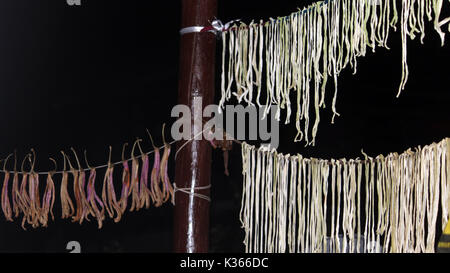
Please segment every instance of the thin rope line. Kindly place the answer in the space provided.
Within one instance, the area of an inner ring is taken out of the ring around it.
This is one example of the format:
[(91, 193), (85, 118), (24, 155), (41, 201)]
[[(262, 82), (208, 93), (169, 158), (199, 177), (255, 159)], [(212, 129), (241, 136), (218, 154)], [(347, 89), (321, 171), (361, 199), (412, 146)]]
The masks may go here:
[[(99, 169), (106, 168), (111, 165), (112, 166), (121, 165), (119, 164), (133, 160), (133, 158), (140, 158), (144, 155), (148, 155), (154, 153), (154, 150), (153, 150), (146, 153), (123, 160), (117, 162), (104, 164), (104, 165), (79, 169), (74, 169), (77, 171), (88, 171), (92, 169)], [(6, 173), (6, 172), (10, 173), (27, 174), (34, 173), (39, 175), (54, 174), (58, 174), (67, 173), (71, 171), (51, 171), (43, 172), (27, 171), (21, 172), (23, 171), (11, 171), (0, 169), (0, 173)], [(175, 143), (180, 140), (175, 140), (169, 143), (171, 145)], [(164, 144), (163, 146), (159, 147), (159, 149), (165, 148)]]

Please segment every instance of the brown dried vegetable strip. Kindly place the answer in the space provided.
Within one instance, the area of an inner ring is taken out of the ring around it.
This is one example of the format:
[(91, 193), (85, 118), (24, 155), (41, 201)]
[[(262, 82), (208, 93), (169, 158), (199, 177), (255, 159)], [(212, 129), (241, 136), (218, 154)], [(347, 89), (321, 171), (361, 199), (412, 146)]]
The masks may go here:
[(110, 145), (110, 149), (108, 165), (105, 175), (104, 180), (102, 192), (102, 199), (108, 213), (111, 218), (114, 218), (114, 210), (116, 214), (114, 221), (116, 222), (120, 221), (122, 214), (121, 210), (120, 205), (117, 201), (113, 182), (113, 176), (114, 166), (111, 162), (112, 147)]
[(15, 158), (14, 169), (14, 173), (12, 187), (12, 199), (14, 216), (16, 219), (19, 215), (21, 210), (20, 196), (19, 191), (19, 185), (18, 187), (19, 181), (19, 175), (16, 168), (17, 161), (17, 157), (16, 150), (14, 154)]
[(39, 221), (41, 213), (40, 197), (39, 190), (39, 175), (34, 172), (34, 168), (35, 164), (36, 156), (34, 149), (32, 149), (33, 156), (33, 160), (31, 162), (31, 157), (28, 158), (31, 165), (31, 170), (29, 176), (28, 186), (30, 202), (30, 212), (27, 218), (27, 222), (32, 225), (33, 228), (37, 228), (39, 225)]
[(79, 175), (78, 178), (78, 183), (77, 183), (79, 194), (81, 207), (80, 209), (81, 213), (79, 221), (81, 225), (85, 218), (88, 222), (89, 220), (88, 215), (89, 217), (89, 214), (95, 215), (93, 211), (90, 207), (86, 197), (85, 184), (86, 174), (83, 168), (82, 168), (79, 160), (77, 154), (73, 148), (71, 148), (77, 162)]
[(2, 210), (7, 221), (13, 221), (12, 216), (12, 212), (8, 196), (8, 187), (9, 177), (10, 175), (8, 171), (6, 171), (6, 165), (9, 158), (12, 154), (10, 154), (5, 160), (3, 169), (5, 174), (2, 189), (1, 200), (1, 204)]
[(21, 170), (22, 172), (22, 178), (19, 192), (18, 196), (20, 201), (20, 206), (23, 214), (22, 223), (21, 225), (24, 230), (26, 230), (25, 225), (26, 219), (27, 221), (28, 216), (31, 212), (30, 207), (30, 199), (29, 197), (26, 189), (28, 180), (29, 173), (24, 172), (24, 166), (25, 160), (29, 158), (32, 155), (28, 154), (24, 159), (22, 162)]
[(125, 148), (128, 144), (129, 143), (125, 143), (123, 146), (122, 151), (122, 164), (123, 168), (122, 177), (122, 184), (121, 197), (119, 202), (121, 209), (122, 213), (124, 213), (126, 209), (128, 201), (128, 198), (130, 194), (130, 171), (128, 163), (129, 162), (125, 160), (124, 156)]
[(149, 163), (149, 159), (147, 154), (144, 153), (139, 143), (139, 141), (137, 144), (141, 153), (142, 166), (141, 171), (139, 192), (140, 206), (142, 209), (144, 206), (148, 209), (150, 207), (151, 201), (151, 192), (148, 186)]
[[(94, 213), (94, 216), (97, 220), (98, 224), (98, 228), (101, 229), (102, 227), (102, 223), (105, 218), (104, 211), (104, 206), (98, 195), (96, 194), (95, 187), (96, 172), (95, 168), (91, 168), (88, 163), (87, 159), (86, 150), (85, 151), (85, 160), (87, 165), (90, 170), (89, 179), (88, 177), (87, 196), (87, 201), (89, 202)], [(97, 206), (97, 202), (100, 207), (101, 207), (101, 212)]]
[(140, 208), (139, 187), (139, 163), (138, 159), (134, 156), (134, 151), (136, 146), (137, 145), (135, 144), (142, 140), (138, 139), (134, 143), (131, 154), (132, 162), (131, 183), (132, 204), (130, 210), (130, 211), (139, 210)]
[(163, 124), (162, 134), (164, 143), (164, 151), (163, 156), (161, 160), (160, 177), (161, 182), (163, 185), (163, 202), (167, 202), (167, 200), (171, 199), (174, 193), (174, 191), (168, 175), (168, 161), (170, 154), (171, 148), (170, 144), (166, 143), (164, 132), (165, 124)]
[(66, 167), (66, 157), (63, 151), (60, 152), (63, 154), (64, 164), (64, 171), (63, 169), (61, 184), (60, 193), (62, 212), (62, 219), (65, 219), (70, 217), (73, 216), (74, 212), (74, 206), (67, 189), (68, 183), (68, 173)]
[(82, 203), (80, 190), (79, 185), (79, 179), (80, 171), (75, 169), (71, 163), (69, 157), (64, 153), (62, 154), (66, 157), (68, 164), (69, 162), (70, 173), (72, 174), (73, 182), (73, 188), (75, 199), (75, 214), (72, 218), (72, 222), (81, 222), (82, 214), (83, 213), (82, 208), (83, 204)]
[(47, 178), (47, 184), (44, 193), (43, 201), (42, 205), (41, 214), (40, 220), (43, 227), (47, 227), (48, 221), (48, 214), (50, 213), (52, 220), (54, 220), (53, 209), (55, 198), (55, 187), (53, 179), (53, 175), (57, 168), (56, 165), (57, 167), (56, 161), (51, 158), (49, 159), (53, 161), (55, 165), (55, 170), (48, 173)]
[(148, 133), (154, 149), (154, 162), (151, 175), (151, 183), (150, 187), (151, 191), (151, 197), (153, 201), (155, 206), (157, 207), (161, 206), (163, 202), (162, 203), (163, 196), (162, 198), (162, 193), (159, 187), (159, 182), (160, 160), (160, 152), (159, 148), (155, 146), (151, 135), (147, 129), (147, 133)]

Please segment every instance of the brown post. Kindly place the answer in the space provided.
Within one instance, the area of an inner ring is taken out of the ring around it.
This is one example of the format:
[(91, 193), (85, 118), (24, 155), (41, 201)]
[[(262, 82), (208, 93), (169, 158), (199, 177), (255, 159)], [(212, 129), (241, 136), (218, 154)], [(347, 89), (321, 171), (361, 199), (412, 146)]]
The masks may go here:
[[(191, 33), (182, 35), (180, 39), (180, 59), (178, 103), (188, 106), (194, 116), (194, 101), (201, 99), (203, 108), (207, 105), (213, 103), (215, 83), (214, 79), (215, 63), (215, 52), (216, 38), (214, 34), (209, 32)], [(176, 203), (174, 217), (174, 251), (180, 253), (203, 253), (208, 252), (209, 238), (209, 201), (178, 191), (175, 197)], [(178, 154), (176, 160), (176, 167), (175, 182), (178, 188), (190, 188), (192, 192), (204, 194), (209, 196), (209, 190), (193, 190), (197, 187), (208, 186), (210, 182), (211, 170), (211, 148), (207, 140), (194, 140), (185, 146)], [(182, 23), (181, 28), (193, 26), (209, 26), (211, 21), (215, 18), (217, 10), (217, 0), (182, 0)], [(194, 126), (194, 117), (192, 117), (192, 124), (191, 128), (192, 134), (203, 129)], [(179, 147), (185, 142), (179, 142)]]

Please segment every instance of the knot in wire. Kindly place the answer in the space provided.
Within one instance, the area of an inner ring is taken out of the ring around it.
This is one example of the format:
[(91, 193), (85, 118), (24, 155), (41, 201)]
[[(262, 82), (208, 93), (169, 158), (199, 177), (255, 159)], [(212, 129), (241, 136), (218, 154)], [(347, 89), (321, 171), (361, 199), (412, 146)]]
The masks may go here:
[(209, 26), (193, 26), (182, 28), (180, 31), (180, 35), (182, 35), (190, 33), (195, 33), (210, 32), (216, 34), (214, 35), (218, 35), (223, 32), (227, 31), (232, 23), (240, 21), (240, 19), (232, 20), (224, 24), (223, 24), (221, 20), (217, 19), (214, 19)]
[(211, 202), (211, 198), (209, 196), (202, 194), (200, 194), (193, 191), (200, 190), (204, 190), (209, 189), (211, 188), (211, 184), (210, 184), (206, 186), (197, 187), (185, 188), (178, 188), (176, 185), (176, 183), (173, 183), (174, 192), (172, 196), (172, 204), (175, 205), (175, 196), (177, 191), (179, 191), (187, 194), (196, 197), (203, 199), (209, 202)]

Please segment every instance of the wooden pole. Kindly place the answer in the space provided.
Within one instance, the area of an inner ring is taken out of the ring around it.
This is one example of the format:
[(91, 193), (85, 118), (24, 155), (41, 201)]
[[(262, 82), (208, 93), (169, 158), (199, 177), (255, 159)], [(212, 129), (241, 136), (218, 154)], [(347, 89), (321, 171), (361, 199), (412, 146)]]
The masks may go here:
[[(214, 90), (215, 52), (216, 38), (214, 34), (209, 32), (191, 33), (182, 35), (180, 39), (180, 65), (178, 103), (188, 106), (191, 110), (192, 116), (194, 116), (194, 103), (201, 99), (202, 107), (214, 103)], [(209, 201), (178, 191), (175, 197), (176, 203), (174, 217), (174, 251), (180, 253), (203, 253), (208, 252), (209, 238)], [(189, 188), (193, 192), (209, 195), (209, 190), (195, 190), (195, 188), (210, 185), (211, 167), (211, 148), (207, 140), (195, 140), (190, 142), (177, 154), (175, 181), (178, 188)], [(193, 26), (209, 26), (211, 21), (215, 18), (217, 10), (217, 0), (182, 0), (182, 28)], [(202, 130), (194, 121), (194, 117), (191, 117), (191, 134)], [(185, 142), (180, 142), (179, 147)]]

